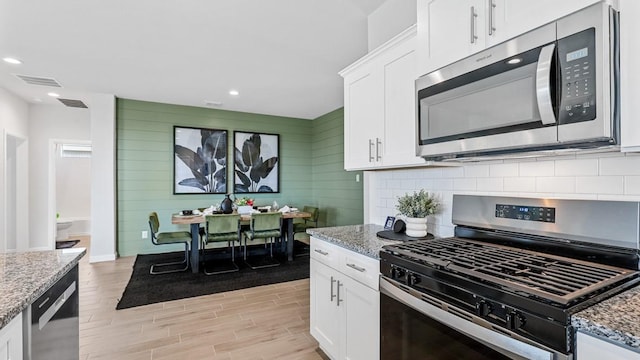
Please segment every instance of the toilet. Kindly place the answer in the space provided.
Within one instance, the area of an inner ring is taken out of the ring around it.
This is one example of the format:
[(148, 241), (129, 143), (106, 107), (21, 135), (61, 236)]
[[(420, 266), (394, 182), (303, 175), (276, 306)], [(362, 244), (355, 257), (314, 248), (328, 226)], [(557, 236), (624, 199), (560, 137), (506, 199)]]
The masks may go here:
[(72, 225), (73, 223), (74, 222), (70, 220), (58, 219), (57, 224), (56, 241), (65, 240), (67, 240), (69, 236), (69, 230), (68, 230)]

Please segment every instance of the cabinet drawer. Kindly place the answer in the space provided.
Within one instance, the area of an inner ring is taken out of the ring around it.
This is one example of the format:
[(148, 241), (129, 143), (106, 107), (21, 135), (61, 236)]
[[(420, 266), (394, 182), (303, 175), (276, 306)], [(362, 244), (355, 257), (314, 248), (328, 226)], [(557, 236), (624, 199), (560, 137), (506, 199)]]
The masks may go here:
[(346, 275), (359, 282), (377, 291), (379, 288), (379, 260), (374, 259), (351, 251), (345, 250), (340, 259), (340, 268), (337, 269)]
[(318, 238), (311, 237), (310, 244), (310, 250), (311, 258), (316, 260), (334, 269), (338, 269), (339, 265), (340, 253), (341, 248), (335, 245), (333, 245), (325, 241), (317, 239)]

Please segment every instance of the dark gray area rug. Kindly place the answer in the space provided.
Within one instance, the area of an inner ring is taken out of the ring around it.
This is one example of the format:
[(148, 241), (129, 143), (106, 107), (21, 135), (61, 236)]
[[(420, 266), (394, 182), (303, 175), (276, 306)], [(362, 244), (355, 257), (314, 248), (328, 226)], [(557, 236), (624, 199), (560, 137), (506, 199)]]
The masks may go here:
[(61, 249), (70, 248), (74, 246), (80, 242), (80, 240), (64, 240), (60, 241), (56, 241), (56, 249)]
[[(184, 272), (156, 275), (151, 275), (149, 271), (151, 264), (180, 260), (184, 253), (180, 252), (173, 253), (138, 255), (133, 266), (133, 273), (116, 308), (118, 310), (155, 303), (211, 294), (270, 284), (302, 279), (309, 277), (309, 256), (296, 256), (292, 262), (287, 262), (283, 255), (277, 257), (281, 264), (280, 266), (254, 270), (246, 266), (241, 259), (237, 259), (236, 263), (241, 269), (237, 272), (213, 275), (208, 276), (202, 273), (202, 263), (200, 267), (200, 273), (194, 274), (189, 270)], [(296, 241), (295, 250), (303, 250), (304, 246), (301, 242)]]

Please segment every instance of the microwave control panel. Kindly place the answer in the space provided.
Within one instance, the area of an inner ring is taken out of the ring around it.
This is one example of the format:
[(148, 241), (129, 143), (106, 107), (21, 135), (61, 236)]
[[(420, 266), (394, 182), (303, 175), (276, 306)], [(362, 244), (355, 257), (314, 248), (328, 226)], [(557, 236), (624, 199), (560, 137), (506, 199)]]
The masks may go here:
[(532, 221), (555, 223), (555, 208), (551, 207), (528, 206), (507, 204), (496, 204), (495, 211), (495, 217), (519, 220)]
[(558, 123), (563, 124), (593, 120), (596, 116), (596, 96), (595, 29), (591, 28), (558, 40), (558, 70), (561, 82)]

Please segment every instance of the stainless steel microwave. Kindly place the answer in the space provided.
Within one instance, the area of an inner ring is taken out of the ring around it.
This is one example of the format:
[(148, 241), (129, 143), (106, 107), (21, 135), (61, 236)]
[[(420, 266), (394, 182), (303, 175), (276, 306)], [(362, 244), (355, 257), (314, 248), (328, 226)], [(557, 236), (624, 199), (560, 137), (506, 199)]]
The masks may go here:
[(599, 3), (423, 76), (416, 80), (417, 112), (417, 155), (433, 160), (461, 159), (481, 156), (561, 149), (615, 147), (619, 142), (619, 115), (618, 84), (619, 80), (618, 13), (605, 3)]

